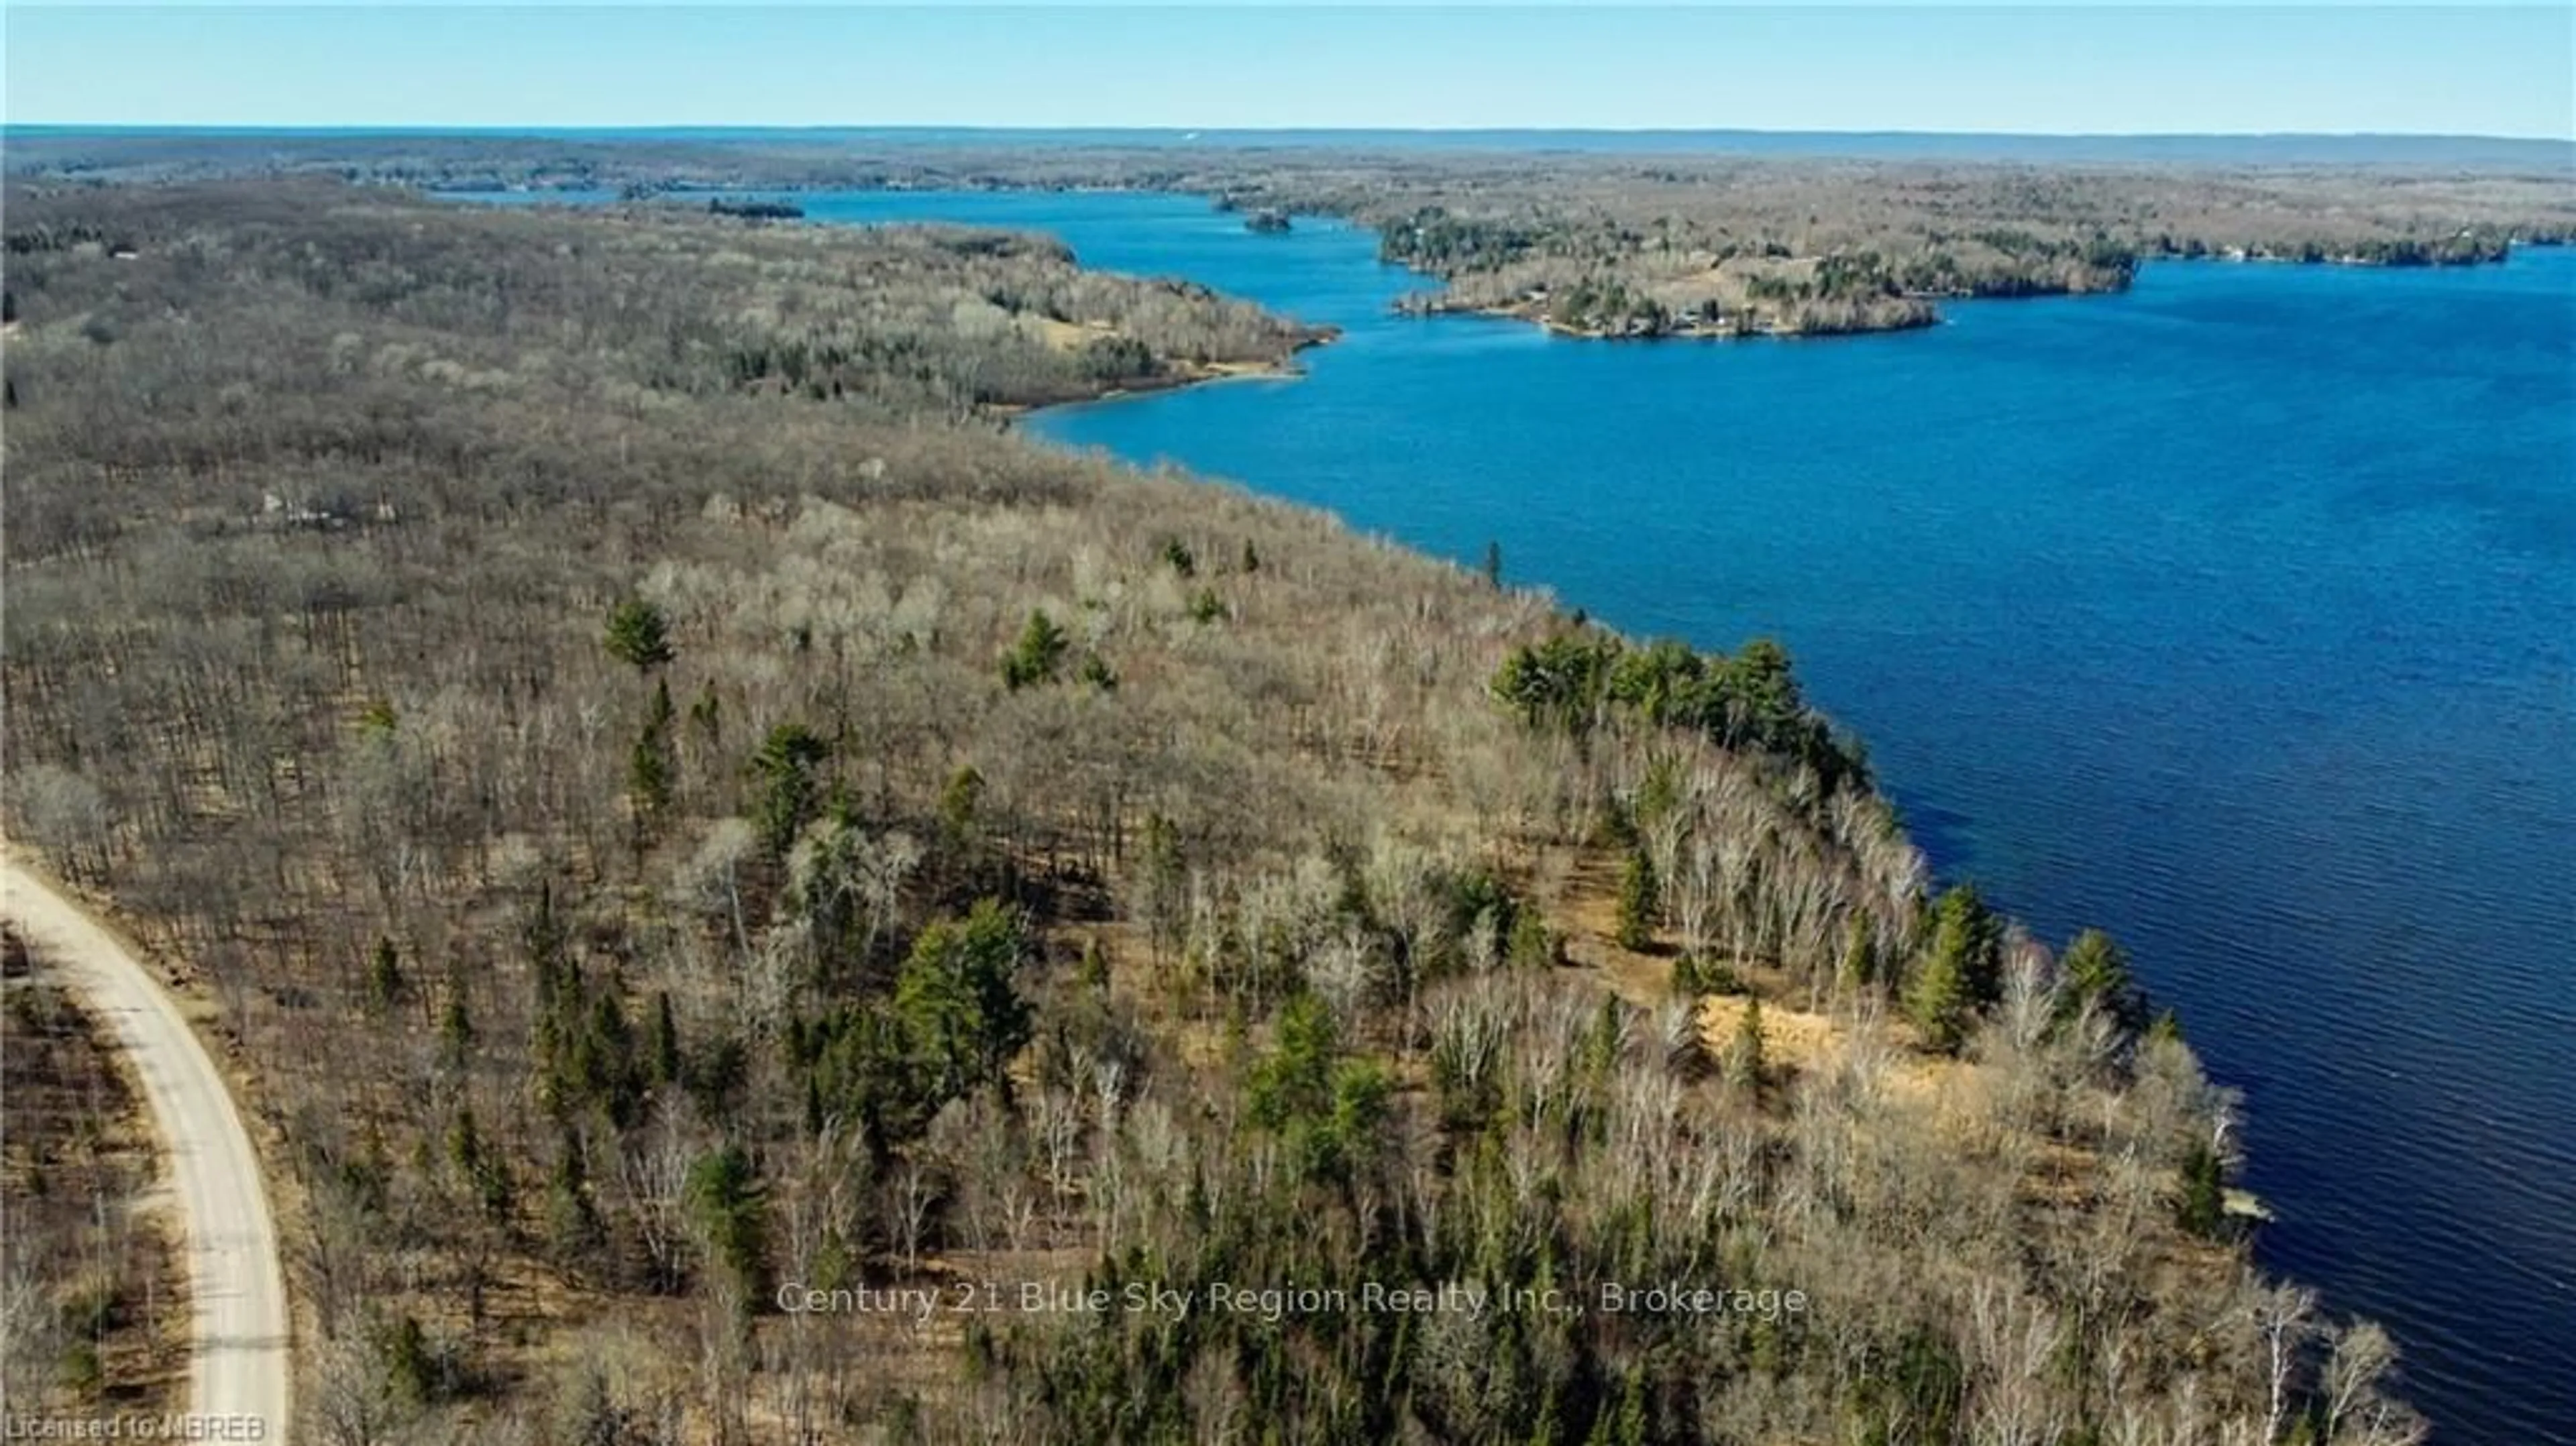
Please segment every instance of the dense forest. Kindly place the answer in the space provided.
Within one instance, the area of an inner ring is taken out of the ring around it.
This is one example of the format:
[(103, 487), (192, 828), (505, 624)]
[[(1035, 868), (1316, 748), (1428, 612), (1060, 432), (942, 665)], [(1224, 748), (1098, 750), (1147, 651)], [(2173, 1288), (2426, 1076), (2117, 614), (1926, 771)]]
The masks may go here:
[(2234, 1196), (2235, 1109), (2098, 933), (2049, 947), (1962, 886), (1936, 890), (1851, 741), (1813, 711), (1776, 643), (1716, 654), (1613, 637), (1527, 592), (1210, 483), (1040, 449), (1008, 430), (1009, 407), (1286, 359), (1309, 332), (1195, 288), (1082, 273), (1045, 242), (936, 228), (803, 228), (689, 207), (485, 211), (305, 178), (170, 186), (22, 186), (7, 197), (7, 822), (205, 997), (267, 1133), (299, 1300), (298, 1442), (1156, 1441), (2406, 1443), (2386, 1337), (2253, 1270)]

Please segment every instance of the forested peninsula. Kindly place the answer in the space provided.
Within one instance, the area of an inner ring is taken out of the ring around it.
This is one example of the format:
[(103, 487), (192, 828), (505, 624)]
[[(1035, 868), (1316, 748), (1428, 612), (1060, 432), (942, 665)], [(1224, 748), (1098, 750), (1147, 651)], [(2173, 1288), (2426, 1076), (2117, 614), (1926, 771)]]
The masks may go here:
[(1598, 337), (1821, 335), (1897, 330), (1933, 324), (1943, 301), (2125, 291), (2144, 261), (2201, 258), (2379, 266), (2471, 265), (2502, 261), (2512, 246), (2576, 239), (2576, 191), (2545, 178), (2392, 176), (2372, 173), (2247, 172), (1808, 162), (1804, 164), (1691, 164), (1412, 176), (1401, 182), (1337, 176), (1283, 181), (1278, 202), (1347, 215), (1379, 233), (1382, 255), (1446, 282), (1414, 303), (1422, 309), (1519, 316), (1568, 334)]
[[(2236, 1112), (2103, 936), (2038, 940), (1963, 887), (1937, 888), (1850, 740), (1810, 707), (1777, 643), (1717, 653), (1617, 637), (1526, 591), (1217, 484), (1043, 449), (1007, 429), (1006, 410), (1243, 365), (1284, 365), (1310, 332), (1202, 289), (1086, 273), (1044, 242), (948, 227), (807, 227), (683, 206), (486, 211), (311, 175), (197, 182), (17, 184), (6, 198), (8, 831), (101, 905), (199, 1000), (265, 1131), (298, 1303), (298, 1442), (1063, 1442), (2418, 1441), (2384, 1335), (2255, 1270), (2231, 1199)], [(43, 1258), (5, 1364), (13, 1381), (81, 1369), (77, 1261)]]

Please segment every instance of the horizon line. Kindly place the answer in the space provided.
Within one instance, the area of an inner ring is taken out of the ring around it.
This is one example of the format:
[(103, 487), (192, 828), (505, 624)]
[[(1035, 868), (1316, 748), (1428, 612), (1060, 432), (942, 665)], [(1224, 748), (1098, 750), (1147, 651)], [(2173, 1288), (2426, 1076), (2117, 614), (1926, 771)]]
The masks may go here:
[(2457, 131), (2371, 130), (1990, 130), (1890, 127), (1843, 129), (1745, 126), (1481, 125), (1441, 126), (1343, 124), (1266, 126), (1109, 123), (1034, 125), (928, 121), (734, 122), (718, 124), (638, 122), (558, 123), (532, 122), (332, 122), (286, 124), (250, 122), (59, 121), (0, 119), (0, 133), (23, 131), (173, 134), (217, 132), (298, 135), (405, 134), (532, 135), (856, 133), (940, 132), (1005, 135), (1094, 134), (1179, 135), (1341, 135), (1510, 136), (1514, 135), (1868, 137), (2072, 140), (2420, 140), (2504, 142), (2576, 147), (2576, 135)]

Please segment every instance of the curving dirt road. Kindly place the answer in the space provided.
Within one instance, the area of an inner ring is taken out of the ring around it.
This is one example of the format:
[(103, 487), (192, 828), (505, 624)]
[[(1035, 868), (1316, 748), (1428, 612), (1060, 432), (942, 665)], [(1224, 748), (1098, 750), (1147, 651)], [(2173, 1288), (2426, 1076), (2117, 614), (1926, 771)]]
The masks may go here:
[(110, 1028), (129, 1059), (169, 1153), (171, 1189), (182, 1211), (194, 1338), (188, 1407), (225, 1439), (282, 1442), (288, 1437), (290, 1319), (278, 1241), (256, 1153), (225, 1081), (175, 1003), (144, 963), (46, 879), (0, 855), (0, 909), (17, 924), (35, 953)]

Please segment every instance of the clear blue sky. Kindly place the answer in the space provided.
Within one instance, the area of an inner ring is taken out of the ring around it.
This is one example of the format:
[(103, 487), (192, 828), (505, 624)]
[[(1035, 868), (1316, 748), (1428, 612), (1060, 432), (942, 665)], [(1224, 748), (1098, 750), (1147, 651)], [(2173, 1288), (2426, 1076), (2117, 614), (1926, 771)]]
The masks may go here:
[(2357, 131), (2576, 138), (2576, 7), (2102, 6), (1766, 8), (1171, 6), (1164, 7), (580, 6), (575, 7), (9, 5), (6, 11), (6, 119), (19, 123), (490, 127), (900, 125), (1235, 127), (1725, 128), (2073, 133)]

